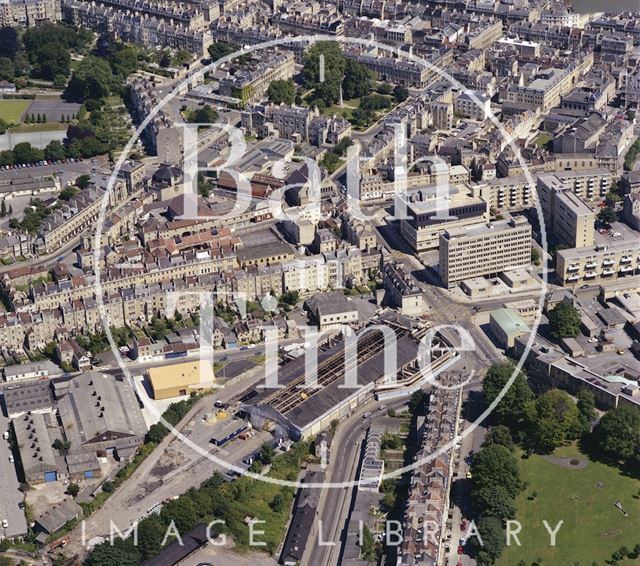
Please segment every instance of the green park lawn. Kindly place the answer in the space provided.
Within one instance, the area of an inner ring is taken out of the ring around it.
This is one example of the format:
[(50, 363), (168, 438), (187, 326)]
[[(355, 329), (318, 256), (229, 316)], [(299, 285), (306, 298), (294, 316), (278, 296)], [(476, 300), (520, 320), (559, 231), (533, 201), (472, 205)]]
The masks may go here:
[(31, 104), (31, 100), (19, 100), (0, 100), (0, 118), (9, 124), (18, 124), (22, 115)]
[[(540, 564), (546, 566), (591, 566), (596, 563), (601, 566), (609, 563), (612, 553), (624, 545), (631, 550), (640, 542), (640, 481), (623, 475), (618, 469), (598, 462), (590, 461), (584, 469), (568, 469), (547, 461), (543, 456), (534, 455), (529, 458), (519, 460), (522, 479), (528, 483), (527, 490), (517, 498), (517, 518), (523, 526), (520, 535), (521, 547), (514, 545), (507, 547), (497, 564), (501, 566), (516, 566), (522, 561), (528, 566), (541, 560)], [(574, 444), (555, 451), (554, 456), (587, 459)], [(549, 546), (549, 536), (542, 522), (546, 519), (552, 530), (560, 520), (565, 520), (557, 534), (557, 543), (555, 547)], [(640, 563), (640, 558), (628, 558), (618, 562), (622, 566)], [(618, 500), (629, 515), (625, 516), (614, 505)], [(536, 499), (529, 499), (536, 492)]]

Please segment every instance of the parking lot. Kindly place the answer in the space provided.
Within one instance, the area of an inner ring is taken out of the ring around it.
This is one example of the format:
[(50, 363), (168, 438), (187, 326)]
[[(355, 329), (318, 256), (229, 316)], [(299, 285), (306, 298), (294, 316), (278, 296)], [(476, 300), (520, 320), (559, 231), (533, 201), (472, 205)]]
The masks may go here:
[[(12, 457), (9, 441), (3, 437), (0, 440), (0, 522), (0, 538), (11, 538), (23, 536), (27, 533), (27, 522), (22, 508), (23, 500), (23, 494), (19, 489), (20, 483), (18, 479), (15, 463), (11, 461)], [(4, 434), (8, 430), (10, 421), (3, 414), (0, 418), (0, 431)], [(3, 526), (6, 519), (7, 527)]]

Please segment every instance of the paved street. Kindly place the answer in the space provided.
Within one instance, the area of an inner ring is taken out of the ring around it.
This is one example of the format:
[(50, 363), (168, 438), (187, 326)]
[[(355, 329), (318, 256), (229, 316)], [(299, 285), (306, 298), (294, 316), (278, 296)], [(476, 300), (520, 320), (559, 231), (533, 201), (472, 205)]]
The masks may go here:
[[(11, 450), (8, 439), (0, 438), (0, 522), (4, 520), (8, 520), (8, 526), (4, 529), (0, 523), (0, 538), (10, 538), (23, 535), (27, 533), (27, 524), (23, 510), (18, 506), (23, 500), (23, 495), (19, 488), (20, 483), (18, 479), (15, 464), (10, 461)], [(9, 429), (10, 420), (3, 415), (0, 415), (0, 437)]]

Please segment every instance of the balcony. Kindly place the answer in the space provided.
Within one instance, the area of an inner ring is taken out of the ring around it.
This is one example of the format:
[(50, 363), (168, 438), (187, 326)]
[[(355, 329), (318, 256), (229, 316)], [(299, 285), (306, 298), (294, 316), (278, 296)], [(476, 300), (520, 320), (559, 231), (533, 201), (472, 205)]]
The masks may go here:
[(597, 272), (593, 271), (589, 272), (587, 272), (584, 274), (584, 278), (587, 279), (589, 279), (597, 277)]
[(598, 266), (596, 261), (590, 261), (585, 264), (585, 268), (588, 269), (592, 269)]
[(634, 267), (629, 265), (627, 266), (621, 266), (620, 268), (620, 272), (626, 273), (634, 270)]
[(579, 270), (580, 267), (579, 264), (573, 264), (568, 266), (567, 270), (570, 271), (570, 272)]
[(603, 265), (606, 266), (612, 265), (614, 264), (614, 260), (609, 258), (610, 259), (604, 259), (603, 261)]
[(576, 274), (571, 274), (573, 275), (570, 275), (566, 278), (568, 282), (569, 281), (577, 281), (580, 277), (580, 276)]
[(632, 261), (632, 257), (630, 256), (623, 256), (620, 261), (620, 263), (628, 263)]
[(605, 276), (613, 275), (615, 273), (615, 269), (608, 268), (610, 269), (605, 269), (602, 271), (602, 275)]

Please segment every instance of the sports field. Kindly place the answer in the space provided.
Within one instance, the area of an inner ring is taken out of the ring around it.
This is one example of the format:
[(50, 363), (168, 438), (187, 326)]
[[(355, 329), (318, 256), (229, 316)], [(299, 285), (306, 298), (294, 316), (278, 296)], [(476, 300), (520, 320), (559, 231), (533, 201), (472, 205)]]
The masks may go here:
[[(527, 459), (519, 459), (522, 479), (528, 483), (527, 490), (517, 498), (517, 519), (523, 524), (520, 535), (521, 547), (513, 545), (507, 548), (496, 564), (500, 566), (530, 565), (534, 563), (552, 566), (586, 566), (611, 564), (612, 554), (625, 545), (630, 552), (630, 556), (617, 562), (621, 566), (640, 564), (640, 557), (631, 552), (640, 541), (640, 482), (636, 479), (622, 475), (617, 468), (589, 460), (574, 444), (557, 450), (551, 457), (558, 459), (552, 462), (542, 456), (534, 455)], [(557, 534), (556, 547), (550, 547), (549, 535), (542, 522), (545, 518), (553, 531), (560, 520), (564, 521)], [(614, 505), (619, 501), (627, 517)], [(581, 461), (574, 468), (570, 463), (571, 459)], [(558, 461), (562, 457), (567, 457), (563, 464)]]
[(32, 101), (30, 100), (0, 100), (0, 119), (1, 119), (10, 124), (19, 124), (20, 118), (25, 110), (28, 108)]

